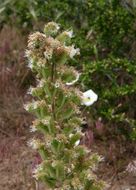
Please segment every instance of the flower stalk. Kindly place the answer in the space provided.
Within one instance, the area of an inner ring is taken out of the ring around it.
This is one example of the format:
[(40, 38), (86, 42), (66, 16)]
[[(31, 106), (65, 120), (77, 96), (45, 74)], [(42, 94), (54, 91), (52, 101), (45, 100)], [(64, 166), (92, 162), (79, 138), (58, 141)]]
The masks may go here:
[(29, 66), (35, 74), (38, 81), (37, 87), (31, 88), (28, 92), (33, 96), (35, 100), (25, 106), (26, 110), (34, 114), (37, 117), (31, 126), (31, 132), (39, 132), (43, 134), (41, 139), (33, 139), (28, 143), (32, 148), (38, 151), (42, 158), (41, 164), (37, 166), (33, 173), (34, 179), (45, 182), (48, 187), (53, 190), (102, 190), (104, 185), (102, 181), (98, 180), (93, 171), (96, 165), (101, 159), (98, 155), (92, 153), (83, 145), (81, 145), (80, 141), (84, 134), (81, 127), (83, 122), (82, 115), (80, 109), (81, 104), (88, 106), (93, 104), (97, 99), (97, 95), (91, 91), (83, 93), (73, 85), (78, 81), (80, 74), (72, 67), (68, 67), (66, 63), (75, 56), (79, 54), (79, 49), (69, 44), (73, 35), (72, 31), (59, 32), (60, 27), (57, 23), (51, 22), (45, 25), (43, 33), (37, 32), (29, 36), (28, 43), (28, 48), (26, 52), (26, 55), (29, 61)]

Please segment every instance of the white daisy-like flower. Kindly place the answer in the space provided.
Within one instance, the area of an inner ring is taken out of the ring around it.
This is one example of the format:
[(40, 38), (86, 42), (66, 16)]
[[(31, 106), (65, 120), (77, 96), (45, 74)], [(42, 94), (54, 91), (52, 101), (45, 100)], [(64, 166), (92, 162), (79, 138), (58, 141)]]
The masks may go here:
[(66, 85), (69, 86), (73, 85), (74, 84), (79, 80), (80, 74), (78, 73), (75, 80), (71, 81), (72, 82), (67, 82)]
[(90, 90), (87, 91), (83, 93), (82, 102), (83, 105), (89, 106), (93, 104), (93, 103), (97, 101), (98, 97), (98, 96), (94, 91), (90, 89)]

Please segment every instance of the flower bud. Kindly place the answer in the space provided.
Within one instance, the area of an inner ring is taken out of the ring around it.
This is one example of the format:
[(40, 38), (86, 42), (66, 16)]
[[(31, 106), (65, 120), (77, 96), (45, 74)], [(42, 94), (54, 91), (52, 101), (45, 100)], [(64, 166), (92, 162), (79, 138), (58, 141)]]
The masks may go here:
[(44, 33), (48, 36), (51, 35), (52, 36), (56, 35), (58, 31), (60, 28), (60, 27), (57, 23), (53, 22), (49, 22), (49, 23), (45, 25), (44, 29)]

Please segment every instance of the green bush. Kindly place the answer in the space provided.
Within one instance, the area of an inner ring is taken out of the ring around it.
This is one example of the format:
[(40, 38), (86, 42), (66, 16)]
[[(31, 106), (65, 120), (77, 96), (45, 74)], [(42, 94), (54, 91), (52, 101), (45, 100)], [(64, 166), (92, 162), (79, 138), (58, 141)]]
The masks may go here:
[[(64, 27), (73, 27), (75, 31), (78, 35), (76, 41), (78, 41), (80, 46), (83, 47), (82, 45), (88, 43), (83, 41), (88, 31), (88, 38), (91, 39), (91, 47), (96, 46), (103, 57), (109, 53), (115, 54), (120, 56), (124, 56), (129, 51), (133, 41), (135, 37), (135, 29), (134, 25), (135, 17), (135, 9), (131, 10), (122, 5), (120, 0), (97, 0), (99, 1), (91, 0), (74, 0), (63, 0), (65, 1), (57, 0), (45, 0), (34, 0), (36, 1), (28, 0), (24, 0), (20, 1), (16, 0), (5, 0), (0, 3), (0, 12), (1, 14), (0, 23), (9, 23), (17, 25), (19, 24), (20, 27), (25, 26), (32, 26), (40, 21), (47, 21), (54, 20), (59, 23)], [(90, 49), (86, 48), (91, 54)]]
[[(99, 94), (99, 102), (96, 106), (97, 108), (97, 112), (98, 116), (104, 118), (109, 121), (120, 124), (119, 126), (118, 124), (118, 129), (122, 132), (128, 137), (129, 137), (133, 136), (132, 132), (134, 128), (136, 123), (135, 119), (136, 111), (135, 113), (136, 107), (135, 103), (136, 97), (136, 61), (129, 61), (126, 59), (113, 58), (109, 58), (101, 61), (94, 61), (84, 66), (84, 73), (82, 76), (82, 82), (86, 89), (87, 88), (91, 88), (96, 90), (97, 94)], [(130, 133), (127, 133), (129, 129)], [(92, 115), (94, 111), (95, 110), (93, 110)]]

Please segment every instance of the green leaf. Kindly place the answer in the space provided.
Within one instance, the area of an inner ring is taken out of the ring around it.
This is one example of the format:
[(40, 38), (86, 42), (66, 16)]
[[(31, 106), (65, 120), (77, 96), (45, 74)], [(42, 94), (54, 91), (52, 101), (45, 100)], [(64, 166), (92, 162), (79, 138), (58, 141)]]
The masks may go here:
[(45, 149), (44, 147), (41, 147), (39, 150), (40, 155), (43, 160), (47, 159), (48, 155), (48, 153)]
[(68, 108), (65, 112), (61, 114), (62, 121), (63, 120), (68, 119), (74, 114), (74, 110), (72, 108)]
[(70, 139), (70, 143), (73, 145), (74, 145), (76, 141), (80, 140), (81, 136), (81, 134), (77, 133), (73, 135)]

